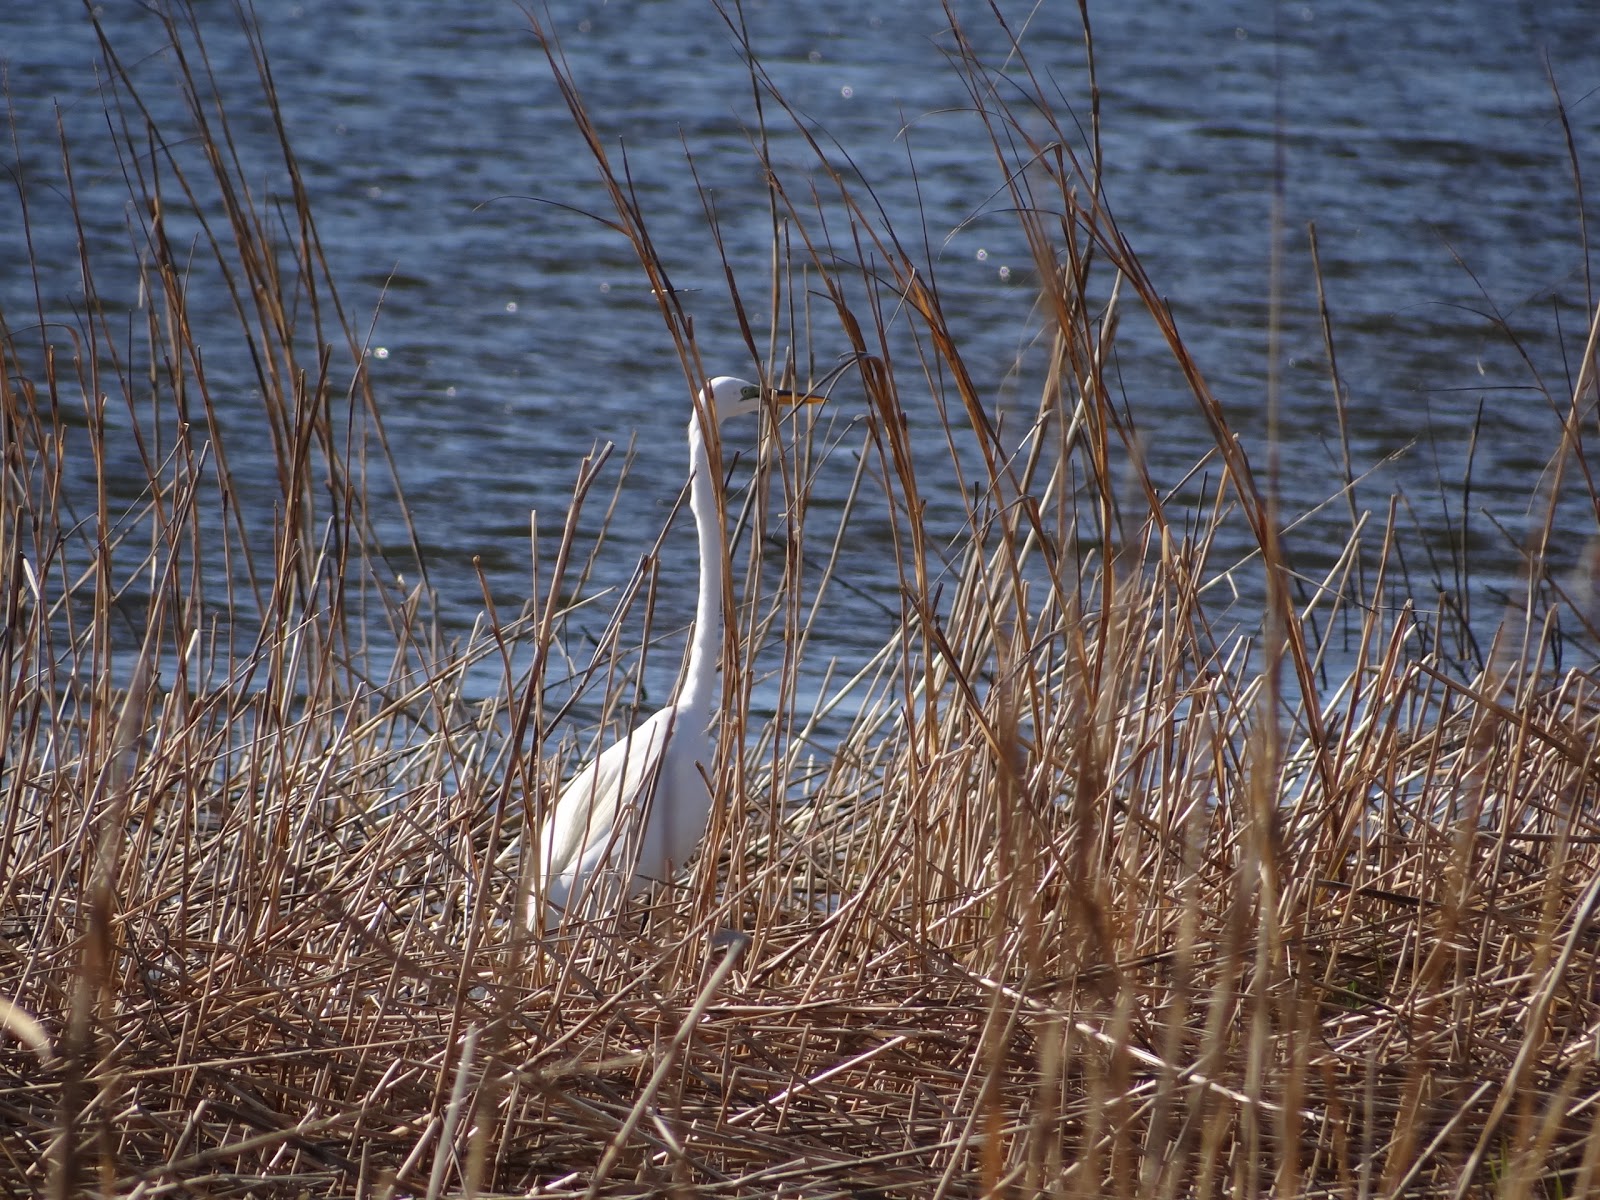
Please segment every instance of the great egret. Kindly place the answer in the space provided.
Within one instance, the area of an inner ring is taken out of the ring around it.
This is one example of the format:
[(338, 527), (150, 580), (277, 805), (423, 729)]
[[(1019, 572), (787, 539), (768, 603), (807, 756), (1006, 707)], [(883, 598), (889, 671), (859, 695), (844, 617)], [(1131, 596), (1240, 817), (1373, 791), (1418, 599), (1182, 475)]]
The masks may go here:
[[(537, 839), (536, 883), (528, 898), (526, 916), (528, 927), (536, 927), (542, 897), (548, 930), (566, 910), (585, 909), (624, 897), (664, 879), (694, 853), (708, 822), (713, 801), (701, 768), (713, 769), (713, 741), (710, 735), (717, 654), (722, 641), (723, 533), (702, 419), (721, 422), (760, 411), (763, 387), (736, 377), (712, 378), (689, 421), (690, 503), (698, 535), (700, 570), (697, 602), (687, 665), (674, 700), (601, 753), (564, 786)], [(792, 405), (821, 402), (822, 396), (773, 391), (776, 402)]]

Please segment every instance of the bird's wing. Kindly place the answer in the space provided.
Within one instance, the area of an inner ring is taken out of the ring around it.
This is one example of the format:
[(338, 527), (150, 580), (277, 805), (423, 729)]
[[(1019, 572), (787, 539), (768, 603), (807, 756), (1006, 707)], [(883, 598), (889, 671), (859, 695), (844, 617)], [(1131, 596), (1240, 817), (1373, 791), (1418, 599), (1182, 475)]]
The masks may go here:
[(564, 786), (544, 829), (540, 864), (548, 880), (582, 867), (586, 871), (614, 848), (629, 842), (629, 828), (618, 829), (619, 818), (626, 822), (642, 817), (641, 802), (655, 785), (672, 727), (674, 708), (662, 709), (605, 750)]

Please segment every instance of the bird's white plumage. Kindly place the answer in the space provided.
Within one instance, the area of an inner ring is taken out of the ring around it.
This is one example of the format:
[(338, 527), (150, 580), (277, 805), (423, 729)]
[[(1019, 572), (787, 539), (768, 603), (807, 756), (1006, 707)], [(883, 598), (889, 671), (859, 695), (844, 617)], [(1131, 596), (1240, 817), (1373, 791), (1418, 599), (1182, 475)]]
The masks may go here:
[[(526, 921), (534, 928), (542, 910), (546, 930), (553, 929), (567, 912), (596, 912), (653, 883), (663, 881), (690, 858), (705, 832), (713, 803), (705, 772), (711, 771), (714, 746), (709, 730), (717, 652), (722, 639), (723, 534), (700, 407), (689, 421), (691, 508), (697, 528), (700, 562), (698, 598), (688, 664), (674, 700), (604, 751), (564, 786), (537, 840), (536, 881), (528, 902)], [(759, 410), (763, 389), (745, 380), (720, 376), (709, 383), (704, 400), (705, 414), (717, 422)], [(790, 403), (816, 402), (820, 397), (788, 394)]]
[(700, 764), (710, 770), (713, 742), (704, 728), (694, 729), (692, 715), (682, 721), (677, 705), (660, 710), (598, 756), (566, 784), (541, 835), (538, 862), (544, 870), (544, 900), (551, 915), (591, 900), (593, 908), (621, 898), (614, 893), (625, 880), (629, 891), (664, 880), (669, 870), (688, 861), (704, 832), (712, 801)]

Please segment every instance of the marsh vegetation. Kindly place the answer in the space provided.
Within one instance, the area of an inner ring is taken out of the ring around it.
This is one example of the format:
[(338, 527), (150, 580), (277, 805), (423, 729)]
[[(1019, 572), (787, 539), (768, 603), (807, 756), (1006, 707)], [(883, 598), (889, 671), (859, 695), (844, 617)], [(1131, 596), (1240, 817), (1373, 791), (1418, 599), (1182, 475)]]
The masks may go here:
[[(823, 142), (803, 172), (769, 164), (772, 260), (726, 264), (751, 363), (800, 387), (850, 356), (832, 403), (856, 414), (842, 434), (800, 419), (771, 430), (728, 501), (735, 573), (707, 849), (675, 885), (610, 917), (533, 942), (517, 918), (527, 865), (518, 848), (595, 739), (614, 737), (639, 707), (637, 649), (657, 636), (655, 559), (601, 600), (588, 579), (606, 528), (595, 460), (573, 461), (568, 511), (536, 521), (523, 608), (493, 602), (465, 636), (443, 627), (389, 451), (363, 314), (342, 305), (284, 124), (230, 121), (204, 51), (206, 22), (181, 5), (165, 19), (166, 55), (191, 106), (185, 128), (162, 128), (108, 41), (105, 110), (124, 156), (128, 245), (83, 247), (81, 308), (0, 313), (0, 564), (6, 625), (0, 645), (0, 1180), (16, 1194), (991, 1196), (1586, 1196), (1600, 1191), (1600, 994), (1594, 966), (1600, 881), (1593, 559), (1566, 562), (1550, 551), (1559, 506), (1600, 511), (1590, 472), (1599, 305), (1568, 363), (1535, 363), (1558, 428), (1530, 494), (1520, 585), (1488, 602), (1437, 589), (1452, 547), (1423, 537), (1405, 496), (1358, 504), (1355, 476), (1318, 511), (1341, 535), (1303, 558), (1287, 552), (1271, 424), (1239, 430), (1104, 201), (1093, 104), (1079, 126), (1022, 54), (990, 63), (953, 31), (951, 61), (993, 137), (992, 179), (1027, 242), (1038, 300), (1024, 339), (1046, 363), (1036, 395), (999, 417), (923, 256), (923, 231), (893, 228)], [(664, 397), (741, 364), (708, 361), (650, 243), (651, 214), (550, 40), (541, 42), (661, 315)], [(1118, 331), (1134, 321), (1155, 334), (1213, 442), (1172, 484), (1152, 477), (1138, 399), (1118, 384)], [(877, 650), (847, 672), (804, 663), (845, 543), (862, 537), (894, 562)], [(931, 535), (917, 429), (941, 434), (965, 515), (958, 538)], [(272, 503), (242, 502), (230, 463), (242, 441), (270, 455)], [(763, 120), (809, 130), (751, 58)], [(847, 504), (810, 505), (822, 470), (850, 475)], [(278, 113), (268, 61), (258, 53), (254, 117)], [(230, 318), (228, 339), (196, 340), (199, 304)], [(1337, 398), (1338, 315), (1325, 307), (1325, 363)], [(213, 385), (221, 361), (248, 365), (249, 395)], [(613, 613), (591, 639), (572, 620), (602, 603)], [(280, 186), (268, 195), (252, 168), (271, 152)]]

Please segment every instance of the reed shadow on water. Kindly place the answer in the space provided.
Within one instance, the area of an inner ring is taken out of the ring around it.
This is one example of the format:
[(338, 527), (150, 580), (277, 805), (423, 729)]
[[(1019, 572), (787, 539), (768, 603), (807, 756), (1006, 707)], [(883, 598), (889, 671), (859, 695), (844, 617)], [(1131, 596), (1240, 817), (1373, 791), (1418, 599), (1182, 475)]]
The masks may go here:
[[(765, 419), (754, 450), (724, 455), (730, 572), (707, 836), (672, 883), (534, 937), (520, 920), (534, 831), (577, 766), (661, 702), (641, 693), (647, 657), (677, 658), (684, 633), (657, 616), (660, 549), (608, 588), (597, 565), (608, 527), (604, 446), (572, 466), (567, 512), (533, 521), (527, 605), (503, 612), (481, 571), (484, 616), (464, 638), (444, 627), (388, 448), (363, 315), (341, 305), (253, 21), (241, 24), (258, 75), (248, 132), (216, 98), (207, 19), (181, 3), (154, 14), (189, 108), (182, 129), (160, 125), (114, 40), (103, 40), (106, 112), (130, 203), (127, 246), (82, 255), (83, 306), (0, 313), (5, 760), (0, 767), (0, 1176), (14, 1193), (849, 1196), (1594, 1195), (1600, 1156), (1594, 913), (1600, 901), (1593, 645), (1600, 558), (1549, 566), (1557, 505), (1595, 496), (1587, 466), (1599, 308), (1531, 500), (1525, 571), (1491, 642), (1430, 588), (1429, 542), (1401, 494), (1363, 508), (1356, 469), (1323, 509), (1343, 523), (1314, 570), (1291, 556), (1273, 456), (1254, 462), (1103, 195), (1094, 90), (1075, 124), (1025, 54), (989, 62), (954, 24), (949, 56), (994, 144), (993, 177), (1033, 255), (1039, 393), (1003, 417), (969, 364), (922, 250), (923, 231), (899, 230), (744, 47), (761, 118), (750, 147), (770, 186), (771, 262), (723, 262), (749, 363), (708, 363), (651, 239), (651, 214), (538, 13), (528, 19), (659, 312), (688, 399), (705, 377), (733, 370), (804, 390), (843, 361), (831, 401), (849, 420)], [(1135, 320), (1154, 329), (1212, 442), (1175, 487), (1153, 478), (1138, 400), (1118, 388), (1117, 331)], [(877, 652), (848, 673), (806, 657), (856, 537), (893, 561)], [(927, 458), (912, 442), (931, 428), (943, 442), (964, 518), (954, 540), (929, 532)], [(804, 173), (763, 159), (763, 130), (784, 126), (811, 140)], [(235, 449), (248, 439), (271, 463), (267, 501), (238, 483)], [(283, 188), (269, 197), (240, 164), (272, 151)], [(102, 303), (98, 279), (135, 276), (137, 304)], [(253, 409), (218, 388), (219, 363), (251, 380)], [(845, 504), (812, 504), (817, 479), (848, 476)], [(72, 145), (62, 143), (60, 205), (76, 213)], [(1338, 396), (1338, 321), (1324, 303), (1327, 365)], [(719, 228), (689, 149), (682, 178)], [(197, 296), (228, 333), (197, 340)]]

